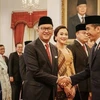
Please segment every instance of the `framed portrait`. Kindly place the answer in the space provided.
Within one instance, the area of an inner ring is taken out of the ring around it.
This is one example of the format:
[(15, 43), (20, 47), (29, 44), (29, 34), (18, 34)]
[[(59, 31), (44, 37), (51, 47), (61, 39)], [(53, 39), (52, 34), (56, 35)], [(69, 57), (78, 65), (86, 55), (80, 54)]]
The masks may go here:
[[(62, 17), (61, 16), (62, 20), (62, 24), (67, 26), (67, 24), (69, 17), (70, 17), (76, 14), (77, 12), (76, 8), (77, 4), (77, 1), (79, 0), (62, 0), (62, 10), (61, 8), (62, 13), (61, 11), (62, 15), (61, 13)], [(100, 0), (86, 0), (87, 2), (87, 15), (100, 15)]]
[[(62, 17), (61, 16), (62, 20), (62, 25), (64, 25), (68, 27), (68, 22), (70, 17), (75, 16), (77, 13), (77, 4), (78, 0), (61, 0), (62, 4), (61, 12), (62, 11), (61, 13)], [(88, 15), (100, 15), (100, 0), (86, 0), (87, 4), (87, 8), (86, 13)], [(69, 36), (69, 38), (67, 42), (67, 44), (73, 43), (73, 40), (76, 38), (72, 36), (73, 37)], [(75, 32), (73, 32), (73, 33), (75, 37)], [(72, 34), (70, 31), (69, 34), (70, 36), (70, 32)]]

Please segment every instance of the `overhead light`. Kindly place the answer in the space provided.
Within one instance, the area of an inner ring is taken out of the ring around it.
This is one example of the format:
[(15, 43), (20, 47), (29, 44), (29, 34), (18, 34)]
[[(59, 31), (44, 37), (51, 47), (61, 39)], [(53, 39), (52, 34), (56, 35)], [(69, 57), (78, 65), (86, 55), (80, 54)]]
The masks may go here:
[(39, 0), (22, 0), (23, 7), (27, 10), (30, 14), (39, 7)]

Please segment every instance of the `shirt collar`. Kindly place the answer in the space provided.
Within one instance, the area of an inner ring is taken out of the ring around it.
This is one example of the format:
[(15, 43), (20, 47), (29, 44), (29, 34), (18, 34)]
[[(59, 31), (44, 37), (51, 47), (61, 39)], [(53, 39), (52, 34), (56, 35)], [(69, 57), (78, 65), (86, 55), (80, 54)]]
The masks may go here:
[(85, 44), (81, 43), (77, 38), (76, 41), (78, 41), (81, 45), (82, 46)]
[(100, 42), (100, 38), (98, 38), (95, 43), (98, 45)]
[(78, 16), (81, 22), (82, 20), (82, 18), (83, 17), (87, 16), (85, 14), (82, 16), (81, 16), (78, 12)]
[(42, 43), (44, 46), (45, 48), (45, 44), (49, 44), (49, 42), (47, 43), (44, 42), (39, 38)]

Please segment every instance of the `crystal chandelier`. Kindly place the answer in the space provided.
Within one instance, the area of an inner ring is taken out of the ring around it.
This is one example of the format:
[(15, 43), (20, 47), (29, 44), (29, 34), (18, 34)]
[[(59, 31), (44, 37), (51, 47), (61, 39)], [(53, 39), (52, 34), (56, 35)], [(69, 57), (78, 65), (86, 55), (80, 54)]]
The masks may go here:
[(39, 0), (22, 0), (23, 7), (28, 10), (28, 11), (30, 14), (39, 7)]

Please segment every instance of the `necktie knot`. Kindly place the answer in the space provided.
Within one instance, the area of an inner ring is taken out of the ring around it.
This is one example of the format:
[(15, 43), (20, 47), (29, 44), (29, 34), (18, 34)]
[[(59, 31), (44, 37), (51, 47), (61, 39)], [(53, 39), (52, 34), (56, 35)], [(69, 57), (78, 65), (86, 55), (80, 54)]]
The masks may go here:
[(49, 48), (49, 44), (45, 43), (47, 44), (45, 44), (46, 48)]
[(80, 17), (82, 18), (82, 23), (85, 23), (85, 18), (84, 17)]

